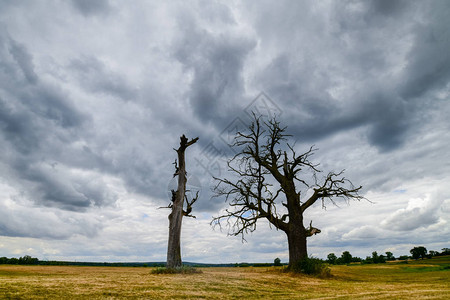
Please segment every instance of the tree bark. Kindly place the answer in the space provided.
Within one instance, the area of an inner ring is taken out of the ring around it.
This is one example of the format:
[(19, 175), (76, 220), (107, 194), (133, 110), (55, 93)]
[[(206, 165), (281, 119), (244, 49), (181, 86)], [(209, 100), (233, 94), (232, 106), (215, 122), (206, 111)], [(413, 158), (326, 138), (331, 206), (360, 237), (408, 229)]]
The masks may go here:
[(289, 264), (288, 268), (291, 269), (295, 268), (296, 264), (301, 260), (307, 257), (307, 239), (306, 232), (304, 229), (303, 224), (290, 224), (289, 229), (286, 233), (287, 234), (289, 251)]
[(307, 257), (307, 233), (303, 224), (303, 212), (300, 203), (300, 195), (296, 192), (295, 185), (293, 180), (288, 180), (283, 182), (282, 186), (285, 191), (289, 216), (288, 230), (286, 232), (288, 238), (289, 256), (289, 269), (295, 269), (296, 264), (301, 260)]
[(183, 214), (183, 207), (185, 195), (187, 177), (186, 179), (185, 160), (185, 152), (186, 148), (196, 142), (198, 138), (192, 140), (188, 142), (188, 140), (184, 135), (180, 137), (180, 146), (176, 151), (178, 155), (178, 168), (176, 171), (175, 175), (178, 175), (178, 187), (176, 193), (174, 194), (172, 206), (172, 211), (169, 216), (169, 234), (167, 256), (167, 261), (166, 268), (176, 268), (182, 266), (180, 241), (181, 237), (181, 230)]
[(289, 269), (295, 268), (295, 265), (301, 260), (307, 256), (307, 234), (303, 224), (303, 214), (293, 191), (287, 191), (288, 200), (288, 204), (289, 218), (288, 229), (286, 232), (288, 238), (289, 256)]

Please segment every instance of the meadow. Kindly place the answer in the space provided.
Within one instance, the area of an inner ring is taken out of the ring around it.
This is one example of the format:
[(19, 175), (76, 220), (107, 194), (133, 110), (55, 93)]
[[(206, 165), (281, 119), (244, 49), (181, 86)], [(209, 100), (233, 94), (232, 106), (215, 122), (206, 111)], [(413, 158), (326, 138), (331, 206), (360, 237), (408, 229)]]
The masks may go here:
[(405, 263), (391, 263), (372, 265), (331, 266), (332, 278), (321, 279), (312, 276), (283, 273), (278, 267), (216, 268), (201, 268), (202, 273), (181, 275), (161, 274), (151, 274), (152, 268), (136, 267), (94, 267), (72, 266), (34, 266), (0, 265), (0, 299), (104, 299), (125, 298), (170, 299), (188, 298), (197, 299), (238, 299), (242, 298), (291, 299), (450, 299), (450, 255), (426, 260), (412, 261)]

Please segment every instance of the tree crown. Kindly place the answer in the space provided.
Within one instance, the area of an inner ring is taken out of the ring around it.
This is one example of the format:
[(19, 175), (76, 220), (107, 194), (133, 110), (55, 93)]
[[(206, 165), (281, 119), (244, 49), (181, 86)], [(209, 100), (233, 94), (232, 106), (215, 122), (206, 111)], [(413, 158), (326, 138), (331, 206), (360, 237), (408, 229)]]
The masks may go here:
[[(241, 235), (244, 240), (244, 234), (255, 230), (258, 219), (265, 218), (276, 228), (288, 232), (291, 219), (300, 215), (320, 199), (324, 209), (329, 201), (336, 205), (335, 198), (344, 198), (347, 202), (351, 199), (359, 200), (363, 198), (359, 193), (361, 187), (356, 187), (342, 175), (344, 171), (337, 172), (330, 172), (320, 179), (318, 165), (309, 160), (316, 150), (313, 145), (305, 152), (298, 154), (292, 145), (287, 140), (292, 136), (286, 133), (287, 127), (282, 127), (278, 121), (274, 118), (265, 121), (253, 113), (253, 121), (246, 132), (238, 132), (232, 145), (238, 152), (227, 162), (228, 170), (237, 177), (233, 179), (223, 178), (215, 178), (218, 184), (214, 187), (215, 197), (224, 197), (229, 206), (222, 215), (213, 219), (212, 224), (220, 226), (220, 221), (226, 219), (232, 235)], [(320, 229), (310, 226), (309, 230), (314, 233), (319, 233)], [(303, 199), (302, 194), (304, 190), (309, 191), (310, 196)], [(311, 178), (305, 178), (309, 174)]]

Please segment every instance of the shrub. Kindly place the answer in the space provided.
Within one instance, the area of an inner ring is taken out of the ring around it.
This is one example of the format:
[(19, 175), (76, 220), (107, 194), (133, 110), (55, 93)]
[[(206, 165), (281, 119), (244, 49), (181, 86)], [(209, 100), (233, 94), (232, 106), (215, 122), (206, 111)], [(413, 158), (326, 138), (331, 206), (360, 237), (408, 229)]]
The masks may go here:
[(310, 275), (315, 275), (322, 278), (330, 277), (331, 275), (330, 269), (328, 268), (327, 264), (320, 259), (312, 257), (305, 257), (305, 258), (301, 260), (296, 264), (294, 266), (290, 271), (292, 271), (298, 273), (302, 273)]
[(202, 273), (202, 271), (190, 266), (182, 266), (178, 268), (174, 268), (158, 267), (156, 268), (151, 271), (152, 274), (187, 274)]
[(279, 259), (278, 257), (274, 259), (274, 266), (282, 266), (280, 258)]
[(364, 261), (364, 264), (372, 264), (373, 262), (373, 258), (369, 256), (368, 255)]
[(250, 267), (250, 264), (246, 263), (241, 263), (237, 264), (237, 267)]

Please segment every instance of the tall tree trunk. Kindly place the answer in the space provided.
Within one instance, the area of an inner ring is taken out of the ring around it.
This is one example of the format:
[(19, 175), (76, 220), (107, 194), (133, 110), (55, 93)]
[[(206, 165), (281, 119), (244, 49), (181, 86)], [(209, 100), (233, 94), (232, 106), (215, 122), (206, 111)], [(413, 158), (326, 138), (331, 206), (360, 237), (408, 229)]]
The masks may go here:
[(185, 152), (186, 148), (196, 142), (198, 138), (192, 140), (188, 142), (188, 140), (184, 135), (180, 137), (180, 147), (176, 150), (178, 155), (178, 168), (175, 174), (178, 175), (178, 188), (173, 198), (172, 211), (169, 216), (169, 234), (167, 256), (167, 268), (174, 268), (182, 266), (180, 241), (181, 237), (181, 230), (183, 214), (183, 207), (185, 195), (187, 177), (186, 179), (185, 160)]
[(293, 182), (294, 181), (290, 181), (285, 184), (284, 188), (286, 195), (287, 205), (289, 216), (288, 229), (286, 233), (288, 237), (289, 257), (289, 269), (295, 269), (296, 264), (301, 260), (307, 256), (307, 234), (303, 224), (303, 213), (302, 209), (300, 205), (300, 194), (295, 192), (295, 186)]
[(288, 268), (290, 269), (295, 268), (296, 264), (301, 260), (307, 256), (307, 236), (306, 231), (303, 225), (303, 221), (301, 216), (301, 218), (297, 218), (290, 220), (289, 225), (289, 229), (286, 233), (288, 238), (289, 256), (289, 264)]

